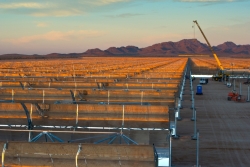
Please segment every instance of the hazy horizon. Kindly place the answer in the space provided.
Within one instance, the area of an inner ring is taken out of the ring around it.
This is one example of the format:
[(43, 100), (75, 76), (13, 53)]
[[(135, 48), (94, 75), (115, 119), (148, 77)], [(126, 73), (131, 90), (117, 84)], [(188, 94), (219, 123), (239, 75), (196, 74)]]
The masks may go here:
[(194, 35), (193, 20), (197, 20), (202, 28), (211, 44), (214, 46), (221, 44), (227, 41), (231, 41), (239, 45), (249, 44), (250, 35), (249, 31), (250, 27), (249, 14), (250, 2), (246, 0), (135, 0), (78, 0), (74, 1), (58, 0), (50, 1), (46, 0), (42, 1), (34, 0), (33, 1), (21, 0), (17, 1), (13, 0), (4, 1), (0, 0), (0, 8), (1, 22), (0, 33), (1, 37), (0, 42), (0, 55), (13, 53), (22, 54), (74, 53), (80, 53), (84, 52), (88, 49), (99, 48), (104, 50), (111, 46), (118, 47), (132, 45), (142, 48), (157, 43), (172, 41), (177, 42), (183, 39), (197, 38), (200, 42), (206, 43), (196, 26)]

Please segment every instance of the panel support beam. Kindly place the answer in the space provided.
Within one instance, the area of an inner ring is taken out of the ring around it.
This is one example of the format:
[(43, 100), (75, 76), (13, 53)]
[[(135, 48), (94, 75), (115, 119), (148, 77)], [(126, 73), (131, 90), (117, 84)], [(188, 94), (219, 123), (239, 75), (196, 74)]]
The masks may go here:
[(75, 96), (72, 90), (70, 90), (71, 95), (73, 103), (74, 104), (76, 104)]
[(79, 146), (75, 159), (76, 167), (78, 167), (78, 157), (82, 149), (82, 147), (80, 143)]
[(32, 130), (33, 128), (32, 120), (31, 120), (29, 111), (28, 110), (25, 104), (24, 103), (20, 103), (22, 106), (25, 112), (27, 118), (28, 124), (28, 130)]
[(4, 167), (4, 160), (5, 152), (8, 147), (8, 143), (5, 143), (3, 148), (2, 155), (2, 167)]

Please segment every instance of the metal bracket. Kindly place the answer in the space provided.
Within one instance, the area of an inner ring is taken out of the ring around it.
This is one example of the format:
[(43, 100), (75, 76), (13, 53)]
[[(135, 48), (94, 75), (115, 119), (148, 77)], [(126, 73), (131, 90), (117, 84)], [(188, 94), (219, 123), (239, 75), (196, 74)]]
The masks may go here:
[(117, 137), (120, 137), (120, 139), (123, 139), (129, 146), (130, 142), (131, 142), (136, 145), (138, 145), (138, 143), (122, 133), (121, 131), (120, 133), (118, 133), (109, 137), (102, 139), (96, 142), (94, 142), (94, 144), (98, 144), (108, 140), (111, 140), (107, 143), (110, 144), (112, 144)]
[(78, 157), (82, 149), (82, 147), (80, 143), (79, 146), (77, 147), (79, 147), (77, 152), (76, 155), (75, 159), (76, 167), (78, 167)]
[(29, 141), (30, 142), (36, 142), (41, 136), (45, 135), (46, 143), (47, 141), (47, 136), (52, 142), (56, 142), (53, 140), (55, 139), (60, 142), (61, 142), (62, 144), (63, 140), (56, 136), (51, 133), (48, 132), (48, 131), (44, 131), (40, 133), (39, 134)]
[(3, 148), (2, 155), (2, 167), (4, 167), (4, 158), (6, 149), (8, 149), (8, 143), (5, 143)]
[(22, 86), (23, 91), (24, 90), (24, 86), (21, 81), (20, 83), (19, 81), (21, 88)]
[(72, 90), (70, 90), (71, 95), (73, 103), (74, 104), (76, 104), (75, 96)]
[(34, 124), (33, 126), (32, 122), (30, 118), (30, 114), (25, 104), (24, 103), (20, 103), (22, 106), (26, 114), (27, 119), (28, 123), (28, 128), (29, 130), (33, 129), (33, 128)]
[(44, 104), (39, 104), (35, 103), (34, 105), (35, 105), (37, 113), (41, 116), (44, 117), (48, 117), (46, 116), (45, 115), (44, 113), (47, 111), (49, 111), (49, 104), (46, 104), (42, 103)]

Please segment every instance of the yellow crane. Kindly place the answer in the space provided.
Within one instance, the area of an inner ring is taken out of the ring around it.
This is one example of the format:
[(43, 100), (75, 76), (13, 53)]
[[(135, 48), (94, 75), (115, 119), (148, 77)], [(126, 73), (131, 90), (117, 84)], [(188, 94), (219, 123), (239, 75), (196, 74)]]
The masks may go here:
[(202, 34), (208, 45), (218, 65), (220, 70), (217, 74), (212, 77), (213, 79), (217, 81), (220, 80), (224, 79), (228, 80), (229, 75), (228, 74), (224, 74), (224, 69), (218, 57), (214, 51), (214, 50), (211, 46), (209, 42), (201, 28), (198, 23), (197, 20), (192, 21), (196, 24)]

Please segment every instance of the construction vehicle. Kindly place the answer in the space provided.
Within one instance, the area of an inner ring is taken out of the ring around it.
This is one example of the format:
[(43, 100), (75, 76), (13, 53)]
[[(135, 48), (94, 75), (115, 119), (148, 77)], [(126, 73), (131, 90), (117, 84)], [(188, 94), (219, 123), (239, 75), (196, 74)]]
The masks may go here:
[(245, 102), (243, 101), (245, 101), (245, 97), (234, 91), (228, 93), (228, 99), (227, 97), (228, 101)]
[(193, 21), (197, 26), (202, 34), (208, 45), (218, 65), (220, 70), (216, 73), (218, 74), (213, 75), (212, 78), (212, 79), (216, 81), (220, 81), (224, 80), (228, 81), (229, 77), (229, 74), (226, 74), (224, 69), (218, 57), (214, 51), (205, 35), (199, 25), (196, 19), (195, 21)]

